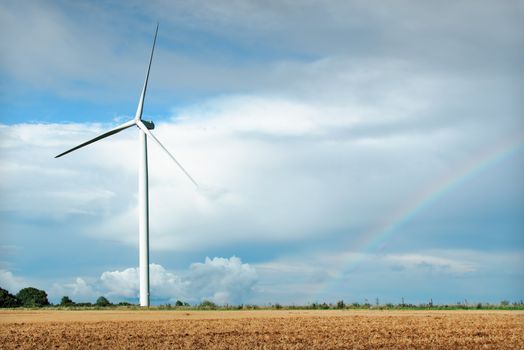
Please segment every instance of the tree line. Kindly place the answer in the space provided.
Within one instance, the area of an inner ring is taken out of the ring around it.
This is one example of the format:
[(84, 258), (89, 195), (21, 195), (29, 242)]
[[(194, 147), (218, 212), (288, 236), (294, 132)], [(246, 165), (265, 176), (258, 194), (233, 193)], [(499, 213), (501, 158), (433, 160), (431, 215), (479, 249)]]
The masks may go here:
[[(7, 290), (0, 287), (0, 308), (14, 308), (18, 307), (35, 308), (54, 306), (65, 307), (106, 307), (117, 306), (119, 307), (134, 306), (138, 305), (127, 302), (121, 302), (114, 304), (109, 301), (105, 296), (100, 296), (95, 303), (85, 302), (75, 302), (68, 296), (63, 296), (59, 304), (54, 305), (49, 302), (47, 293), (43, 290), (32, 287), (23, 288), (17, 293), (13, 295)], [(192, 307), (189, 303), (177, 300), (174, 307)], [(216, 307), (216, 304), (205, 300), (201, 305), (205, 308), (212, 308)]]
[[(340, 300), (335, 303), (318, 303), (316, 302), (305, 305), (282, 305), (278, 303), (265, 306), (247, 304), (233, 305), (226, 304), (220, 305), (208, 300), (203, 300), (201, 303), (194, 305), (178, 300), (173, 304), (166, 304), (158, 306), (159, 309), (174, 309), (178, 308), (191, 309), (220, 310), (246, 309), (250, 310), (261, 309), (312, 309), (317, 310), (340, 309), (380, 309), (384, 310), (393, 309), (438, 309), (442, 310), (451, 309), (513, 309), (520, 310), (524, 309), (524, 303), (522, 300), (511, 303), (507, 300), (502, 300), (499, 304), (481, 303), (470, 303), (466, 300), (458, 302), (454, 304), (434, 304), (432, 299), (427, 303), (415, 304), (405, 303), (403, 297), (401, 303), (397, 304), (388, 303), (384, 304), (380, 303), (377, 297), (374, 303), (370, 303), (367, 299), (362, 303), (355, 302), (349, 303)], [(116, 304), (111, 303), (106, 297), (100, 296), (95, 303), (85, 302), (78, 303), (73, 301), (69, 296), (63, 296), (59, 304), (53, 305), (49, 302), (47, 293), (43, 290), (32, 287), (24, 288), (14, 295), (8, 291), (0, 287), (0, 308), (11, 308), (22, 307), (33, 308), (53, 306), (66, 307), (138, 307), (138, 305), (127, 302), (120, 302)]]
[[(26, 307), (30, 308), (52, 306), (48, 299), (47, 293), (43, 290), (32, 287), (24, 288), (14, 295), (8, 291), (0, 287), (0, 307), (5, 308)], [(95, 304), (89, 303), (75, 303), (67, 296), (63, 296), (59, 305), (57, 306), (95, 306), (104, 307), (113, 305), (108, 299), (103, 296), (98, 298)], [(118, 305), (124, 306), (132, 304), (128, 303), (119, 303)]]

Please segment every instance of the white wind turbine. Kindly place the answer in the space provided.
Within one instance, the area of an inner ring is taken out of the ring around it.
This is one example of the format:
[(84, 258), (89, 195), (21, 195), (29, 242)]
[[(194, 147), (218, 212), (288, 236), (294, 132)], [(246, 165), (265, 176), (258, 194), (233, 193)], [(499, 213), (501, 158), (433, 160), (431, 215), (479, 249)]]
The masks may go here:
[(138, 179), (139, 238), (139, 264), (140, 286), (140, 306), (149, 306), (149, 223), (148, 188), (147, 138), (148, 136), (156, 142), (161, 148), (178, 166), (191, 181), (194, 185), (198, 187), (196, 182), (175, 158), (150, 131), (154, 127), (154, 123), (142, 120), (142, 115), (143, 107), (148, 81), (158, 30), (158, 23), (157, 25), (152, 50), (146, 76), (135, 116), (135, 118), (123, 124), (92, 139), (66, 151), (56, 156), (57, 158), (102, 139), (108, 137), (133, 126), (139, 127), (139, 156)]

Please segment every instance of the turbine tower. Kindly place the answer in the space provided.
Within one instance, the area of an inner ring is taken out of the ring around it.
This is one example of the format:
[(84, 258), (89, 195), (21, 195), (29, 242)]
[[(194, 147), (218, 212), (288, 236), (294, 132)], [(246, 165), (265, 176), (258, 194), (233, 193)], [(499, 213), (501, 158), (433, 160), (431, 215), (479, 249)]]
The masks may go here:
[(139, 265), (140, 287), (140, 306), (148, 307), (150, 302), (149, 271), (149, 222), (148, 187), (148, 171), (147, 140), (149, 136), (177, 165), (191, 181), (194, 185), (198, 187), (196, 182), (176, 159), (151, 132), (150, 130), (154, 129), (154, 122), (142, 120), (142, 114), (152, 60), (158, 31), (158, 25), (157, 23), (151, 54), (143, 87), (134, 119), (112, 129), (94, 138), (55, 156), (57, 158), (102, 139), (115, 134), (133, 126), (138, 127), (139, 145), (138, 188), (139, 231)]

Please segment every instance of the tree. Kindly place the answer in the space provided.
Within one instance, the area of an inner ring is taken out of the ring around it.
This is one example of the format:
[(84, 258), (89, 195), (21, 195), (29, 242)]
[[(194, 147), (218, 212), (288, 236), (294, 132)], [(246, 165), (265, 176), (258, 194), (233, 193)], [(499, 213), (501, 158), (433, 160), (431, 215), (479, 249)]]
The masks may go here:
[(14, 295), (10, 294), (7, 290), (0, 288), (0, 307), (3, 308), (16, 307), (20, 306), (20, 303), (18, 299)]
[(199, 308), (206, 309), (216, 309), (217, 307), (217, 305), (213, 302), (208, 300), (203, 300), (199, 306)]
[(60, 306), (71, 306), (75, 304), (68, 296), (63, 296), (60, 303)]
[(341, 300), (337, 302), (337, 309), (343, 309), (345, 308), (345, 304), (343, 300)]
[(27, 307), (39, 307), (46, 306), (50, 304), (47, 298), (47, 294), (45, 291), (41, 290), (31, 287), (21, 289), (16, 296), (20, 302), (22, 306)]
[(108, 299), (103, 296), (101, 296), (97, 299), (96, 304), (96, 306), (103, 307), (105, 307), (111, 305), (111, 304)]

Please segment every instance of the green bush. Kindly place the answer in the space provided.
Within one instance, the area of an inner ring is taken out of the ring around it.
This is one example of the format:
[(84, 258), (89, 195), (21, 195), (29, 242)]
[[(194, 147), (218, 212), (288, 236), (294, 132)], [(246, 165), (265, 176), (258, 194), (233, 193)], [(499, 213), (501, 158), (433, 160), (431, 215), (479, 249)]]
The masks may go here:
[(134, 305), (128, 302), (120, 302), (116, 305), (121, 306), (132, 306)]
[(63, 296), (60, 303), (60, 306), (70, 306), (74, 305), (74, 302), (67, 296)]
[(101, 307), (106, 307), (111, 305), (110, 301), (106, 298), (104, 296), (100, 296), (96, 301), (96, 306)]
[(20, 301), (14, 295), (10, 294), (7, 290), (0, 288), (0, 308), (5, 308), (16, 307), (20, 306)]
[(214, 302), (207, 300), (205, 300), (200, 303), (199, 308), (204, 309), (216, 309), (217, 307), (217, 306)]
[(93, 304), (89, 302), (81, 302), (79, 303), (75, 303), (75, 306), (78, 307), (87, 307), (85, 308), (93, 307)]
[(20, 302), (22, 306), (27, 307), (40, 307), (50, 305), (50, 304), (47, 298), (47, 294), (45, 291), (41, 290), (31, 287), (21, 289), (16, 296)]

